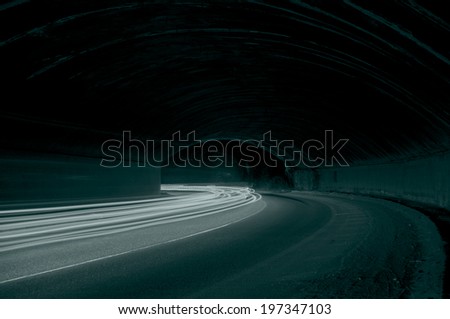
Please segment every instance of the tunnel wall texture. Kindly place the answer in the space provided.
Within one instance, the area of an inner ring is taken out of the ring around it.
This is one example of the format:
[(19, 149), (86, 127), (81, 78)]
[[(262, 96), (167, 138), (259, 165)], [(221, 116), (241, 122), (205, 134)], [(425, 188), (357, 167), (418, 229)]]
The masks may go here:
[(314, 170), (300, 170), (295, 172), (294, 179), (295, 188), (301, 190), (311, 190), (340, 192), (369, 195), (406, 200), (445, 209), (450, 210), (450, 152), (441, 154), (402, 162), (344, 167), (340, 168), (326, 168)]
[(160, 169), (149, 167), (125, 167), (107, 168), (100, 166), (100, 159), (64, 156), (47, 158), (39, 157), (20, 157), (0, 158), (1, 173), (0, 178), (0, 200), (4, 203), (23, 203), (31, 201), (71, 201), (121, 199), (143, 197), (159, 193), (160, 189)]

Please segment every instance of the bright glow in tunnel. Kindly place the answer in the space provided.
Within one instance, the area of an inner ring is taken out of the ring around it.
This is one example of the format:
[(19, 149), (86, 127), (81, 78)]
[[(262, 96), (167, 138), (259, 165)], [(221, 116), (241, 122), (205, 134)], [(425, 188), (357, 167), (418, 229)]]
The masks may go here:
[(162, 185), (161, 190), (169, 192), (170, 196), (153, 199), (65, 206), (42, 208), (6, 210), (0, 211), (0, 252), (38, 245), (105, 235), (196, 218), (219, 213), (247, 205), (259, 200), (261, 196), (252, 189), (245, 187), (204, 186)]

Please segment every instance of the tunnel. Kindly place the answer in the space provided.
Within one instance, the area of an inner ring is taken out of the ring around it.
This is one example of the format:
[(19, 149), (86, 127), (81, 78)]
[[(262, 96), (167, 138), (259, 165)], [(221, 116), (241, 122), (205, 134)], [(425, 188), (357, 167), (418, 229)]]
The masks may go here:
[(114, 0), (6, 0), (0, 2), (0, 76), (1, 80), (0, 137), (0, 226), (2, 230), (0, 293), (1, 298), (444, 298), (450, 297), (449, 247), (445, 244), (450, 238), (450, 52), (448, 46), (450, 19), (444, 2), (417, 0), (376, 1), (356, 0), (329, 1), (317, 0), (272, 1), (268, 0), (136, 1)]

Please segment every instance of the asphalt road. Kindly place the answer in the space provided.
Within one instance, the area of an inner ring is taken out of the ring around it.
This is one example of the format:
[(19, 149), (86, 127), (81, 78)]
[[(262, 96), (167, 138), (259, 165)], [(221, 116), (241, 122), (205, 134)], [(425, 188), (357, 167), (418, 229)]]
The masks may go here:
[[(442, 280), (445, 258), (440, 237), (434, 225), (418, 212), (387, 201), (352, 196), (295, 192), (279, 194), (263, 194), (261, 198), (247, 190), (237, 189), (199, 192), (173, 193), (186, 201), (195, 198), (189, 210), (189, 218), (179, 212), (169, 212), (169, 221), (155, 224), (153, 218), (141, 227), (111, 232), (95, 233), (92, 237), (76, 233), (66, 240), (60, 229), (55, 238), (34, 244), (29, 240), (22, 248), (13, 237), (3, 244), (0, 254), (0, 297), (5, 298), (403, 298), (440, 298), (442, 291)], [(207, 206), (206, 213), (192, 215), (199, 203)], [(95, 222), (95, 232), (106, 231)], [(120, 221), (130, 222), (124, 215), (119, 215)], [(3, 216), (1, 227), (9, 229), (7, 225)]]

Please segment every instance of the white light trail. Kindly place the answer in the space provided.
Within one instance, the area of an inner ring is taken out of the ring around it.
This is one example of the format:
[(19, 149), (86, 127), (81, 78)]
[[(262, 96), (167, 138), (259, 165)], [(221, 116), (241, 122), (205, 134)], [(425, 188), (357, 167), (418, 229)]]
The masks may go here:
[(0, 212), (0, 252), (39, 245), (64, 241), (105, 235), (185, 220), (223, 212), (256, 202), (262, 197), (249, 188), (243, 187), (169, 185), (162, 185), (161, 190), (169, 192), (170, 196), (145, 200), (139, 200), (96, 204), (70, 205), (44, 208), (4, 210)]

